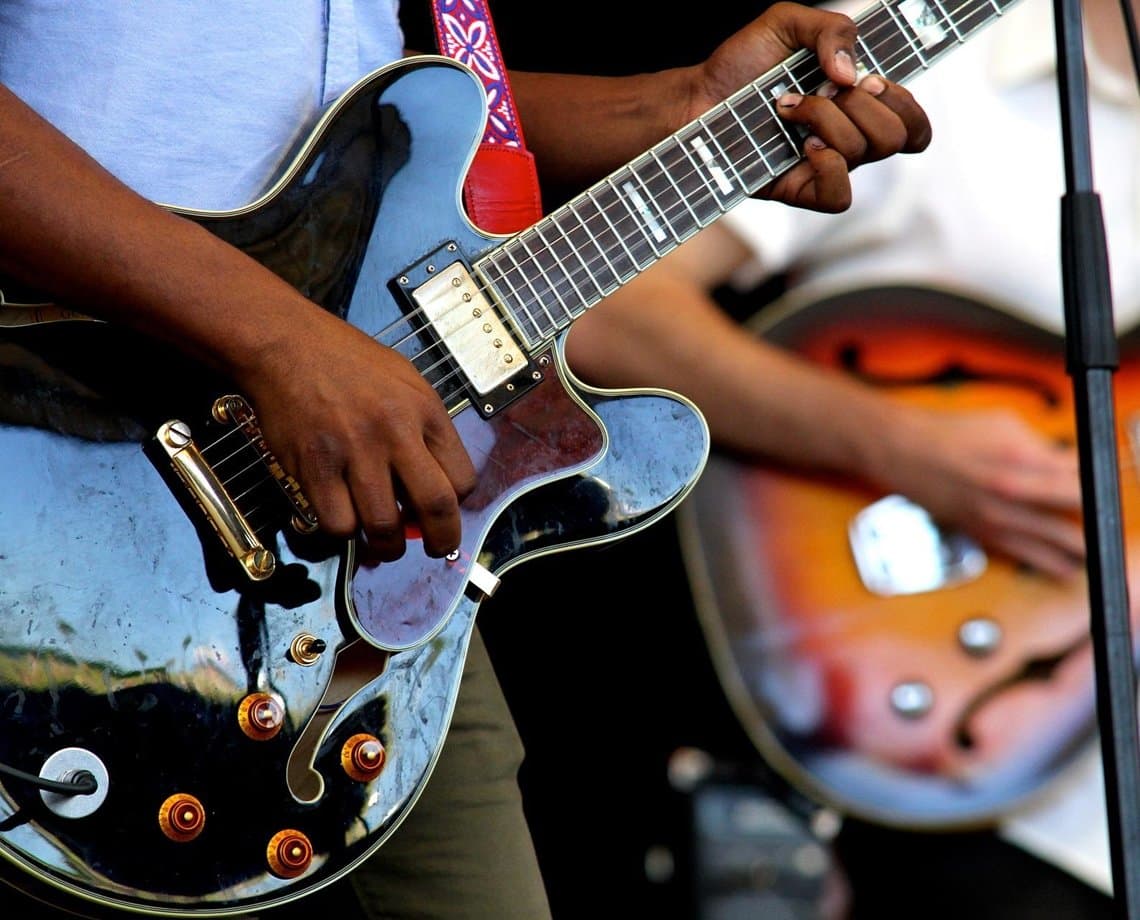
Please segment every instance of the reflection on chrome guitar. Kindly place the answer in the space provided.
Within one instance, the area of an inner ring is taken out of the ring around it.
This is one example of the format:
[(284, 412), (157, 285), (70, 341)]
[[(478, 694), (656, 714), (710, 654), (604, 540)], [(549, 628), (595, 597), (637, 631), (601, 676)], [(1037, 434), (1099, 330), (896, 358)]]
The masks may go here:
[[(1050, 784), (1096, 734), (1087, 582), (1063, 583), (984, 552), (971, 539), (939, 529), (921, 509), (897, 496), (884, 496), (837, 477), (803, 475), (714, 455), (677, 517), (701, 621), (727, 694), (759, 750), (787, 779), (822, 803), (870, 820), (912, 828), (946, 828), (989, 824)], [(788, 300), (757, 315), (756, 332), (820, 364), (845, 370), (905, 401), (949, 411), (1003, 408), (1018, 413), (1043, 435), (1075, 443), (1072, 381), (1065, 373), (1062, 339), (954, 292), (899, 287), (851, 291), (811, 302)], [(1140, 448), (1140, 370), (1135, 342), (1124, 341), (1116, 384), (1126, 541), (1130, 549), (1140, 537), (1140, 502), (1133, 464)]]
[[(563, 364), (562, 336), (584, 311), (800, 160), (799, 142), (776, 118), (773, 99), (789, 87), (812, 93), (823, 83), (813, 59), (803, 51), (533, 226), (510, 238), (482, 235), (456, 207), (464, 176), (485, 124), (486, 104), (479, 78), (447, 58), (415, 57), (381, 69), (352, 88), (318, 123), (278, 182), (262, 198), (235, 212), (181, 212), (260, 261), (319, 304), (407, 355), (442, 396), (481, 475), (462, 507), (463, 545), (451, 559), (429, 559), (413, 545), (399, 561), (369, 567), (347, 546), (323, 539), (297, 486), (267, 452), (251, 408), (219, 380), (120, 329), (65, 311), (30, 290), (0, 281), (0, 450), (5, 480), (0, 500), (0, 848), (12, 882), (76, 911), (128, 910), (168, 915), (235, 914), (291, 901), (347, 873), (394, 832), (427, 783), (448, 727), (476, 609), (507, 570), (531, 557), (620, 538), (661, 518), (685, 497), (708, 458), (708, 429), (691, 402), (660, 391), (604, 392), (580, 386)], [(903, 81), (1012, 4), (970, 0), (953, 11), (906, 0), (875, 5), (862, 19), (862, 46), (873, 68)]]

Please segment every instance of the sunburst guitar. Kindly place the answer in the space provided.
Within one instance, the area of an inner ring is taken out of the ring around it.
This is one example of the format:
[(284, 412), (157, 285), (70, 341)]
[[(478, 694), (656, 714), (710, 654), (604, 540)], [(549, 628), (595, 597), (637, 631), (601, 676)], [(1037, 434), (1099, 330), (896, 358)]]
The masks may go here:
[[(989, 825), (1046, 789), (1096, 736), (1088, 583), (1083, 576), (1065, 583), (986, 551), (964, 535), (942, 529), (922, 509), (900, 495), (883, 495), (841, 477), (811, 475), (713, 454), (700, 481), (677, 514), (684, 556), (702, 625), (726, 693), (759, 751), (780, 774), (820, 803), (867, 820), (914, 829), (946, 829)], [(813, 301), (790, 299), (761, 311), (751, 324), (756, 333), (814, 362), (850, 373), (897, 400), (951, 412), (1002, 408), (1019, 414), (1044, 436), (1072, 444), (1076, 437), (1071, 378), (1065, 373), (1063, 339), (960, 293), (909, 286), (850, 291)], [(1125, 539), (1133, 561), (1140, 525), (1134, 458), (1140, 446), (1140, 372), (1135, 341), (1125, 340), (1115, 382)]]

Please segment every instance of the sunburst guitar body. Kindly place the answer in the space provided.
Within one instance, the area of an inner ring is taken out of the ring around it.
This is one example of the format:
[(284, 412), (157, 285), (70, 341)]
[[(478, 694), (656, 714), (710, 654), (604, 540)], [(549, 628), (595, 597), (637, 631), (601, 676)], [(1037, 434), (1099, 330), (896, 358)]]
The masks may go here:
[[(944, 829), (991, 824), (1048, 787), (1096, 736), (1095, 693), (1087, 579), (1063, 582), (984, 550), (967, 537), (940, 529), (919, 506), (838, 477), (810, 475), (715, 455), (677, 518), (698, 612), (726, 693), (762, 755), (787, 779), (818, 801), (864, 819), (907, 828)], [(849, 292), (810, 302), (788, 302), (765, 309), (752, 321), (756, 333), (816, 363), (853, 374), (897, 400), (951, 412), (1002, 408), (1017, 413), (1048, 438), (1075, 444), (1075, 415), (1062, 338), (1015, 319), (1012, 314), (949, 291), (893, 287)], [(1124, 340), (1114, 381), (1125, 539), (1132, 568), (1140, 525), (1134, 463), (1140, 402), (1140, 373), (1134, 341)]]

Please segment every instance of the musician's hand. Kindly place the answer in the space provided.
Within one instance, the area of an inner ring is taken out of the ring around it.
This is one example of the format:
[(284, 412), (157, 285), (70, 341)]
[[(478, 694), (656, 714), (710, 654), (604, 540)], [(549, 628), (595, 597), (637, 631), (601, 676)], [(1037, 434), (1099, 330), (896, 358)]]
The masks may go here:
[(881, 484), (914, 500), (942, 524), (971, 534), (985, 545), (1048, 574), (1066, 579), (1083, 568), (1084, 544), (1079, 515), (1081, 496), (1076, 448), (1060, 446), (1042, 436), (1013, 411), (939, 412), (906, 406), (899, 416), (900, 424), (886, 439), (887, 451), (882, 457)]
[(460, 541), (459, 501), (475, 486), (476, 472), (439, 396), (405, 357), (378, 344), (352, 326), (322, 311), (295, 345), (279, 346), (262, 355), (253, 371), (237, 381), (254, 406), (268, 442), (285, 469), (294, 475), (314, 507), (323, 530), (335, 536), (365, 536), (369, 558), (385, 561), (400, 557), (405, 550), (405, 522), (413, 519), (422, 534), (424, 552), (439, 557), (457, 548)]
[(760, 196), (819, 211), (843, 211), (851, 204), (850, 169), (901, 152), (918, 152), (928, 147), (932, 130), (926, 114), (907, 90), (876, 75), (867, 76), (856, 86), (856, 25), (848, 16), (791, 3), (776, 3), (755, 21), (725, 41), (701, 67), (701, 80), (692, 100), (690, 117), (696, 117), (801, 48), (813, 49), (824, 73), (837, 89), (835, 96), (787, 94), (778, 102), (777, 111), (786, 121), (806, 127), (810, 133), (804, 149), (806, 158), (761, 192)]

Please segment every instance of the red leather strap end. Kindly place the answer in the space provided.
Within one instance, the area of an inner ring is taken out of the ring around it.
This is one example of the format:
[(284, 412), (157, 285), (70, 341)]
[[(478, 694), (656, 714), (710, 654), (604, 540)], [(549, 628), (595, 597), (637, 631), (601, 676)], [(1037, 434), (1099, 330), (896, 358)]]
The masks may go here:
[(533, 156), (529, 150), (497, 144), (481, 143), (465, 180), (464, 197), (466, 210), (473, 223), (484, 231), (494, 233), (514, 233), (531, 225), (542, 217), (542, 199)]

